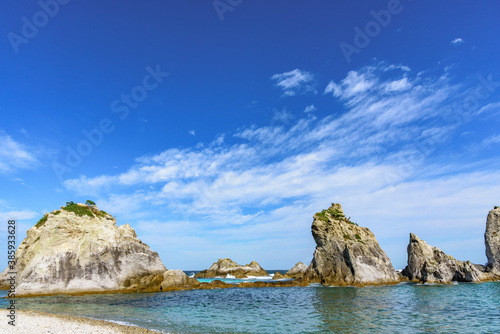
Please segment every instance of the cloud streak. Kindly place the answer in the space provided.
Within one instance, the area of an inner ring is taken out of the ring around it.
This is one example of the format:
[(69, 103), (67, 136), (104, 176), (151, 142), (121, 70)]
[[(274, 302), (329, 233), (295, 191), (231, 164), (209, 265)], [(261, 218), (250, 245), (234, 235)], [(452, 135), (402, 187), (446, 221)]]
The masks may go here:
[(35, 168), (39, 166), (39, 162), (37, 158), (31, 153), (28, 150), (24, 145), (14, 140), (8, 135), (4, 133), (0, 132), (0, 173), (11, 173), (21, 169), (31, 169)]
[[(370, 212), (398, 219), (413, 210), (419, 211), (418, 204), (437, 197), (432, 192), (432, 182), (457, 192), (458, 180), (468, 180), (463, 189), (474, 189), (474, 177), (466, 174), (456, 178), (445, 176), (458, 167), (448, 162), (449, 156), (433, 156), (434, 149), (453, 135), (454, 127), (442, 119), (442, 110), (467, 89), (452, 83), (447, 76), (426, 76), (412, 73), (406, 66), (378, 63), (349, 72), (343, 79), (329, 82), (324, 91), (343, 104), (344, 111), (321, 118), (300, 118), (289, 124), (278, 123), (265, 126), (247, 126), (227, 135), (229, 140), (215, 141), (211, 145), (186, 148), (172, 148), (158, 154), (142, 156), (124, 173), (91, 177), (83, 176), (65, 181), (64, 185), (75, 192), (100, 196), (105, 206), (115, 207), (119, 205), (132, 216), (147, 206), (164, 209), (164, 215), (174, 221), (183, 221), (196, 227), (201, 237), (214, 238), (226, 245), (232, 242), (230, 237), (254, 245), (269, 239), (288, 238), (297, 242), (304, 248), (310, 247), (310, 223), (312, 214), (329, 205), (330, 201), (340, 201), (359, 215), (361, 224), (390, 235), (405, 235), (411, 230), (395, 229), (394, 233), (384, 225), (386, 220), (370, 218)], [(303, 84), (312, 81), (303, 77), (303, 71), (276, 77), (283, 92), (304, 92)], [(408, 192), (415, 192), (416, 196), (427, 196), (421, 200), (414, 198), (411, 207), (401, 201)], [(485, 203), (492, 191), (486, 191), (487, 184), (480, 184), (478, 197)], [(475, 179), (487, 179), (494, 172), (485, 171)], [(196, 238), (183, 233), (185, 240)], [(215, 247), (212, 243), (206, 242), (203, 247)], [(241, 239), (242, 232), (249, 237), (245, 240)], [(366, 203), (370, 208), (363, 208), (360, 203)], [(419, 185), (426, 185), (424, 189), (419, 189)], [(290, 231), (282, 232), (290, 225)], [(167, 219), (161, 224), (169, 224)]]
[(315, 78), (313, 74), (309, 72), (297, 69), (279, 74), (275, 74), (270, 78), (275, 82), (275, 86), (279, 88), (283, 91), (283, 96), (292, 96), (306, 94), (316, 94), (317, 92), (314, 86), (314, 80)]

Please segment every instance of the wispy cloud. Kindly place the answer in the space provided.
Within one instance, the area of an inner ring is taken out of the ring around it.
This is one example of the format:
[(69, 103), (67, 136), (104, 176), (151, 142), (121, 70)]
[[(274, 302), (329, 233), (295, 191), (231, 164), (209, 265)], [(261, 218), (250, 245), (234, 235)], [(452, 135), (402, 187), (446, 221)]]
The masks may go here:
[(291, 96), (305, 94), (316, 94), (317, 92), (314, 83), (315, 78), (313, 74), (309, 72), (297, 69), (287, 72), (279, 74), (274, 74), (271, 78), (275, 83), (276, 86), (280, 88), (283, 92), (283, 96)]
[(189, 134), (193, 136), (195, 136), (196, 133), (195, 130), (191, 130), (187, 132), (189, 133)]
[(35, 168), (39, 166), (39, 162), (37, 158), (22, 144), (18, 142), (13, 139), (8, 135), (0, 131), (0, 173), (5, 173), (14, 172), (20, 169), (30, 169)]
[[(128, 211), (139, 211), (147, 205), (181, 215), (183, 220), (193, 223), (202, 221), (208, 235), (216, 234), (220, 241), (223, 234), (232, 235), (246, 231), (254, 238), (266, 238), (258, 229), (275, 232), (290, 224), (297, 227), (291, 232), (291, 239), (298, 237), (299, 232), (307, 234), (312, 213), (328, 205), (330, 201), (339, 201), (356, 210), (362, 218), (369, 220), (370, 216), (358, 203), (375, 203), (384, 206), (378, 199), (385, 198), (386, 203), (400, 203), (406, 191), (411, 188), (420, 195), (419, 184), (440, 184), (446, 189), (448, 174), (457, 166), (451, 166), (446, 155), (432, 157), (433, 145), (437, 146), (453, 133), (454, 127), (441, 118), (441, 110), (458, 97), (467, 88), (451, 83), (446, 75), (433, 77), (415, 74), (400, 65), (394, 66), (379, 63), (353, 70), (337, 83), (333, 81), (324, 90), (345, 105), (343, 112), (318, 119), (307, 117), (287, 123), (280, 122), (265, 126), (248, 126), (237, 130), (224, 140), (188, 148), (171, 148), (159, 154), (142, 156), (124, 173), (66, 180), (65, 187), (77, 191), (98, 194), (110, 208), (125, 202)], [(383, 220), (371, 219), (370, 228), (375, 230), (386, 230)], [(456, 178), (470, 180), (472, 189), (474, 177), (466, 174)], [(491, 194), (482, 187), (482, 200)], [(406, 203), (401, 210), (407, 214), (409, 209)], [(432, 198), (430, 187), (424, 195)], [(406, 236), (409, 230), (397, 232)], [(485, 172), (484, 179), (492, 175)]]
[[(394, 76), (383, 76), (387, 69), (387, 65), (377, 64), (352, 71), (336, 86), (337, 92), (333, 94), (346, 105), (346, 112), (338, 117), (327, 117), (321, 120), (301, 119), (289, 126), (281, 125), (242, 128), (232, 135), (232, 145), (221, 143), (217, 146), (166, 150), (161, 154), (139, 158), (136, 164), (126, 172), (118, 175), (89, 178), (83, 176), (77, 179), (66, 180), (65, 187), (83, 192), (95, 193), (110, 187), (143, 187), (149, 185), (158, 185), (160, 190), (144, 190), (144, 198), (154, 198), (156, 202), (168, 201), (170, 206), (179, 208), (194, 207), (210, 212), (223, 212), (231, 207), (230, 212), (243, 212), (245, 206), (257, 206), (276, 205), (295, 198), (322, 197), (336, 187), (363, 187), (367, 184), (383, 186), (404, 178), (397, 173), (401, 164), (417, 163), (418, 143), (440, 137), (451, 129), (444, 126), (430, 125), (442, 104), (457, 90), (444, 78), (421, 80), (406, 78), (407, 72), (398, 67), (393, 67)], [(287, 110), (276, 114), (276, 120), (289, 121)]]
[(305, 113), (308, 113), (316, 111), (317, 109), (314, 104), (307, 106), (304, 110)]
[(478, 115), (483, 114), (488, 114), (488, 117), (495, 116), (499, 114), (500, 114), (500, 102), (495, 102), (497, 103), (490, 103), (480, 108), (478, 112), (477, 113)]
[(465, 41), (461, 38), (456, 38), (450, 42), (453, 45), (460, 45), (464, 43)]
[(288, 112), (286, 108), (281, 109), (283, 110), (274, 110), (272, 121), (282, 123), (288, 123), (293, 117), (293, 115), (289, 112)]
[(412, 85), (411, 84), (406, 77), (401, 79), (390, 82), (387, 84), (386, 84), (385, 88), (387, 92), (402, 91), (409, 89)]

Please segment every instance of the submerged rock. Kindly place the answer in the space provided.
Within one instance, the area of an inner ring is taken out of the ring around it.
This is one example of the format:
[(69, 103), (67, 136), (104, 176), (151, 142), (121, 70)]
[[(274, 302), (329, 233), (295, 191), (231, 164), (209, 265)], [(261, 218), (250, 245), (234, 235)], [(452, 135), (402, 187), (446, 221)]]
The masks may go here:
[(196, 278), (206, 278), (225, 277), (228, 275), (234, 276), (237, 278), (248, 278), (248, 276), (267, 276), (267, 273), (257, 262), (253, 261), (249, 264), (244, 265), (240, 265), (228, 258), (224, 259), (220, 259), (216, 262), (208, 269), (201, 271), (193, 276)]
[(425, 283), (449, 283), (453, 281), (462, 282), (479, 282), (488, 278), (486, 274), (481, 271), (481, 266), (475, 265), (468, 261), (461, 261), (457, 260), (451, 256), (446, 254), (440, 249), (429, 245), (414, 234), (410, 233), (410, 241), (407, 249), (408, 255), (408, 264), (403, 271), (402, 274), (410, 280)]
[(367, 228), (359, 226), (346, 218), (340, 204), (333, 204), (329, 209), (315, 214), (312, 226), (312, 233), (317, 245), (314, 253), (314, 257), (302, 279), (315, 283), (320, 283), (328, 285), (352, 285), (359, 286), (379, 284), (391, 284), (398, 283), (399, 279), (387, 255), (381, 248), (372, 232)]
[[(73, 203), (61, 209), (48, 213), (33, 227), (27, 231), (27, 236), (15, 252), (17, 276), (16, 296), (68, 293), (82, 293), (126, 290), (132, 281), (139, 282), (142, 289), (147, 289), (148, 285), (157, 283), (166, 269), (156, 252), (154, 252), (138, 238), (135, 232), (128, 224), (117, 226), (116, 221), (112, 216), (94, 206)], [(4, 288), (9, 267), (0, 276), (0, 284)]]
[(488, 261), (487, 266), (487, 271), (492, 273), (492, 274), (500, 276), (500, 207), (496, 207), (490, 211), (487, 217), (485, 236), (486, 255)]
[(302, 262), (298, 262), (288, 271), (285, 273), (284, 277), (286, 278), (290, 278), (297, 279), (302, 277), (306, 271), (308, 267), (304, 264)]

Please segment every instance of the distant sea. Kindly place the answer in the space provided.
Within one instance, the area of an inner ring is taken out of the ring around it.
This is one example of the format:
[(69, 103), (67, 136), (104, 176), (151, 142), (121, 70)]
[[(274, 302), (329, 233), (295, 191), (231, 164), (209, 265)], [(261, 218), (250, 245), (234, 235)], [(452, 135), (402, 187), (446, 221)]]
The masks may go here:
[[(277, 288), (242, 288), (211, 290), (195, 290), (158, 293), (89, 295), (76, 297), (66, 296), (57, 296), (16, 299), (19, 309), (26, 309), (87, 317), (143, 327), (167, 333), (424, 333), (500, 333), (500, 281), (479, 284), (465, 283), (450, 285), (435, 285), (402, 283), (394, 286), (381, 286), (360, 288), (350, 287), (324, 287), (320, 285), (305, 287)], [(0, 307), (7, 308), (7, 299), (0, 299)], [(270, 280), (271, 277), (252, 278), (252, 280)], [(6, 291), (0, 291), (0, 297), (6, 297)], [(242, 281), (233, 279), (223, 279), (228, 282)], [(185, 271), (190, 276), (196, 271)], [(20, 315), (18, 321), (24, 321)]]

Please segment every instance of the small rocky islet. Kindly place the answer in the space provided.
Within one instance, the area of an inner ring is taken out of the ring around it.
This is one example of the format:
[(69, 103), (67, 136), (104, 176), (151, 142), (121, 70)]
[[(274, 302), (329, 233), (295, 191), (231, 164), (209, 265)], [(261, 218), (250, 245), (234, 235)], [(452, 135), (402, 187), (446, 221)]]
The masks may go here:
[[(427, 283), (476, 282), (500, 280), (500, 208), (496, 207), (489, 212), (486, 225), (485, 242), (488, 262), (485, 266), (457, 260), (411, 233), (408, 248), (408, 264), (402, 273), (397, 273), (373, 234), (368, 228), (359, 226), (346, 217), (340, 204), (333, 203), (331, 207), (314, 215), (311, 231), (317, 245), (309, 267), (299, 262), (284, 274), (277, 272), (271, 281), (244, 282), (237, 284), (231, 284), (216, 280), (209, 282), (199, 282), (196, 278), (216, 278), (223, 277), (246, 278), (253, 276), (268, 276), (267, 272), (255, 261), (245, 265), (240, 265), (230, 259), (220, 259), (209, 268), (189, 277), (181, 270), (167, 270), (156, 253), (140, 240), (128, 224), (117, 226), (115, 218), (100, 209), (92, 202), (84, 204), (68, 202), (66, 206), (46, 214), (37, 224), (27, 231), (27, 235), (15, 253), (17, 275), (15, 297), (63, 294), (74, 294), (152, 292), (194, 289), (307, 286), (311, 283), (338, 286), (359, 286), (396, 284), (403, 281)], [(0, 274), (0, 288), (9, 290), (9, 267)]]

